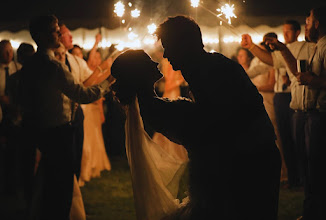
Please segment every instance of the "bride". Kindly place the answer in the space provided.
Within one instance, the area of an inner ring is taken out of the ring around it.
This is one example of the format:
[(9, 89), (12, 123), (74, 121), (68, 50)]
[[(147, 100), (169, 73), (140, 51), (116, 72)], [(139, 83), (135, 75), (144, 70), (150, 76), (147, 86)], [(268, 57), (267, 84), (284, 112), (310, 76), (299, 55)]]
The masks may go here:
[[(188, 160), (180, 159), (175, 151), (166, 149), (159, 146), (151, 139), (144, 129), (142, 118), (144, 113), (149, 120), (153, 117), (153, 122), (160, 124), (166, 124), (162, 130), (155, 126), (155, 130), (177, 143), (184, 143), (182, 139), (179, 139), (180, 134), (187, 131), (187, 122), (193, 107), (192, 101), (185, 99), (181, 99), (174, 101), (158, 98), (155, 93), (153, 87), (154, 83), (162, 77), (162, 75), (157, 68), (157, 63), (153, 62), (149, 56), (142, 50), (129, 50), (118, 57), (114, 62), (111, 69), (113, 75), (116, 79), (113, 89), (117, 98), (126, 110), (127, 118), (125, 127), (126, 133), (126, 148), (128, 160), (130, 166), (136, 210), (137, 219), (142, 220), (159, 220), (164, 218), (170, 219), (182, 210), (186, 210), (188, 197), (181, 202), (176, 197), (176, 188), (178, 188), (180, 179), (184, 171)], [(146, 103), (153, 103), (149, 105)]]

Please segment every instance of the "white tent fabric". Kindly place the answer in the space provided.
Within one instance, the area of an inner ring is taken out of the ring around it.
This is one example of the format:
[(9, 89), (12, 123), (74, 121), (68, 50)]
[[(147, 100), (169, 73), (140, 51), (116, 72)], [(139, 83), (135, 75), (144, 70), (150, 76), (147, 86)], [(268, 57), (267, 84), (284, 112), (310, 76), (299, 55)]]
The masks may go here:
[[(136, 27), (131, 29), (127, 28), (119, 28), (112, 30), (103, 27), (94, 29), (79, 28), (75, 30), (71, 30), (73, 37), (73, 43), (82, 47), (87, 51), (93, 47), (95, 40), (95, 35), (99, 32), (101, 32), (103, 40), (99, 46), (104, 48), (108, 47), (112, 44), (116, 44), (120, 46), (119, 50), (125, 47), (136, 48), (141, 48), (145, 50), (151, 50), (154, 46), (156, 39), (147, 32), (146, 24), (143, 28)], [(236, 27), (232, 27), (225, 25), (219, 25), (215, 27), (211, 27), (201, 26), (204, 44), (207, 51), (216, 51), (221, 53), (228, 57), (232, 56), (240, 45), (241, 35), (247, 33), (251, 35), (255, 43), (262, 41), (263, 35), (268, 32), (274, 32), (278, 35), (280, 42), (284, 41), (282, 30), (282, 25), (275, 27), (271, 27), (264, 25), (258, 26), (254, 28), (246, 25), (241, 25)], [(32, 43), (36, 49), (36, 46), (31, 37), (28, 30), (24, 30), (14, 33), (6, 31), (0, 32), (0, 40), (5, 39), (11, 40), (13, 46), (16, 50), (21, 42)], [(299, 37), (299, 41), (304, 41), (304, 31), (302, 31)], [(304, 25), (302, 25), (302, 30), (304, 30)]]

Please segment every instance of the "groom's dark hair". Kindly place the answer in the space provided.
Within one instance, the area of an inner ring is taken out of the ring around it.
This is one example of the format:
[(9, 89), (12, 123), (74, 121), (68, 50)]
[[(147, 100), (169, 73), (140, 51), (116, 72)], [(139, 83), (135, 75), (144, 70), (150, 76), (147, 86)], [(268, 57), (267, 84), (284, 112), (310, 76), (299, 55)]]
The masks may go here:
[(168, 19), (161, 24), (160, 24), (155, 33), (158, 39), (166, 40), (175, 45), (181, 44), (193, 48), (195, 47), (202, 48), (204, 47), (202, 40), (202, 36), (200, 28), (196, 22), (192, 18), (182, 15), (172, 17), (168, 17)]

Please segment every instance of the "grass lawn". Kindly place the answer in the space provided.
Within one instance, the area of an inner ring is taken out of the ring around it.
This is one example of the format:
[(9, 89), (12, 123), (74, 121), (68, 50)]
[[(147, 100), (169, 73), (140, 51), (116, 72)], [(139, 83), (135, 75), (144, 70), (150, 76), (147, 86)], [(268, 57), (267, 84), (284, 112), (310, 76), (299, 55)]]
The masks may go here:
[[(85, 184), (85, 186), (81, 188), (82, 193), (87, 216), (87, 220), (136, 220), (135, 213), (130, 173), (126, 158), (122, 157), (109, 157), (112, 165), (112, 170), (108, 172), (106, 171), (102, 172), (101, 177), (93, 179), (89, 182)], [(280, 193), (279, 212), (279, 220), (296, 220), (297, 217), (301, 215), (303, 199), (303, 192), (286, 189), (281, 189)], [(186, 183), (184, 179), (180, 187), (182, 192), (186, 190)], [(185, 197), (181, 193), (180, 198)]]

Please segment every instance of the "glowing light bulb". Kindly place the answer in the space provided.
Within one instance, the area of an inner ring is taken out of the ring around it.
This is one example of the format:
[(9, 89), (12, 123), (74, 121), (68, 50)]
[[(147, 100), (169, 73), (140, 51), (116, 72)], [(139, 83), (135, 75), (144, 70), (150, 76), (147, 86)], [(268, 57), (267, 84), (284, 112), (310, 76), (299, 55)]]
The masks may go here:
[(197, 8), (199, 5), (200, 0), (191, 0), (191, 6), (195, 8)]
[(131, 32), (128, 34), (128, 38), (131, 40), (133, 40), (137, 38), (139, 36), (133, 32)]

